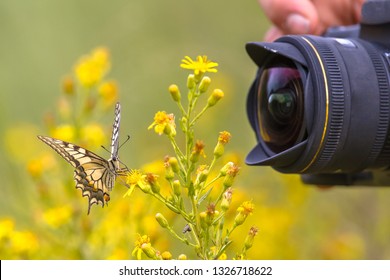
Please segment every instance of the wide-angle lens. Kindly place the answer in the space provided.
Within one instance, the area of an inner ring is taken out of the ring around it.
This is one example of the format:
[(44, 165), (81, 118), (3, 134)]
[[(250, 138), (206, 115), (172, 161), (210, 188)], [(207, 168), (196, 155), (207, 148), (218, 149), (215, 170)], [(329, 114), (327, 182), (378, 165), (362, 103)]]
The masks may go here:
[(296, 67), (288, 65), (278, 65), (264, 69), (261, 76), (258, 91), (258, 110), (260, 133), (264, 141), (273, 152), (278, 153), (291, 147), (303, 138), (305, 133), (304, 118), (304, 105), (303, 86), (301, 74)]

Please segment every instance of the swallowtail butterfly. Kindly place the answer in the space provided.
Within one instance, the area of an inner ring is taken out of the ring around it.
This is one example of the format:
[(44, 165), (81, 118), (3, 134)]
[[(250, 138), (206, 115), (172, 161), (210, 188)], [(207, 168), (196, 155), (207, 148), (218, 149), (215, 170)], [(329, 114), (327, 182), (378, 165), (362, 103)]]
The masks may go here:
[(90, 213), (90, 209), (93, 204), (102, 204), (102, 208), (111, 199), (109, 194), (113, 187), (117, 176), (119, 175), (123, 175), (128, 171), (127, 167), (121, 168), (118, 156), (119, 144), (120, 109), (120, 103), (118, 102), (115, 108), (115, 119), (113, 124), (113, 128), (111, 140), (111, 157), (107, 160), (86, 149), (71, 143), (45, 136), (39, 136), (37, 137), (53, 149), (75, 168), (74, 174), (74, 178), (76, 182), (76, 187), (82, 190), (82, 196), (87, 196), (89, 200), (88, 213)]

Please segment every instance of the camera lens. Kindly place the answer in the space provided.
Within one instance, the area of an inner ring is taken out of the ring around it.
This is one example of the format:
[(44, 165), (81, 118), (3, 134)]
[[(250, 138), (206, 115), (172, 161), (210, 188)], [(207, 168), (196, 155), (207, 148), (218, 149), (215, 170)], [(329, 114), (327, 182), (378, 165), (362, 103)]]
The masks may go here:
[(303, 84), (300, 71), (293, 65), (284, 63), (271, 64), (262, 71), (258, 88), (258, 123), (261, 136), (266, 144), (273, 152), (278, 153), (291, 147), (295, 144), (303, 139), (305, 134), (304, 115), (304, 105)]
[(268, 100), (268, 109), (270, 113), (276, 122), (281, 125), (285, 125), (289, 121), (293, 114), (295, 108), (296, 110), (295, 103), (294, 92), (290, 90), (281, 89), (283, 90), (270, 93)]

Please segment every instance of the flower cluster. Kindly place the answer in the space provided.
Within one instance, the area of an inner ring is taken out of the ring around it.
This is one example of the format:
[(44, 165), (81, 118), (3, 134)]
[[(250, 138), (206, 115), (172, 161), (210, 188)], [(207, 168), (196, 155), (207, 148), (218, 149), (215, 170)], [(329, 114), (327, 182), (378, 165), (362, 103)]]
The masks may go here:
[[(233, 221), (228, 221), (233, 196), (233, 185), (240, 168), (235, 162), (229, 162), (223, 165), (218, 169), (218, 161), (225, 154), (225, 147), (231, 139), (231, 134), (225, 130), (219, 133), (213, 152), (213, 157), (209, 163), (202, 163), (206, 160), (205, 142), (196, 138), (195, 129), (198, 120), (224, 97), (224, 92), (219, 89), (210, 90), (211, 78), (206, 73), (216, 73), (218, 63), (208, 60), (207, 56), (199, 56), (194, 60), (187, 56), (182, 61), (181, 68), (192, 70), (187, 79), (187, 101), (185, 105), (179, 86), (175, 84), (169, 86), (168, 91), (172, 99), (177, 105), (180, 113), (179, 117), (165, 111), (160, 111), (155, 114), (154, 120), (148, 129), (153, 129), (159, 135), (166, 135), (174, 152), (174, 156), (166, 156), (164, 162), (165, 171), (163, 176), (170, 190), (168, 195), (164, 195), (161, 191), (158, 174), (144, 173), (139, 170), (133, 170), (128, 174), (127, 182), (130, 188), (126, 195), (131, 194), (136, 187), (161, 202), (176, 215), (181, 216), (184, 222), (182, 232), (177, 232), (171, 222), (161, 213), (155, 214), (155, 219), (161, 227), (169, 231), (171, 235), (184, 244), (192, 247), (197, 256), (202, 259), (227, 259), (228, 248), (232, 242), (231, 235), (236, 228), (241, 226), (254, 209), (253, 203), (249, 201), (244, 202), (236, 209), (237, 213)], [(137, 259), (141, 259), (143, 255), (151, 259), (171, 259), (172, 255), (168, 252), (162, 253), (151, 245), (151, 239), (146, 235), (139, 235), (133, 254)], [(241, 258), (246, 258), (246, 253), (253, 244), (253, 240), (257, 233), (257, 229), (253, 226), (245, 240), (242, 251), (235, 254)], [(199, 108), (199, 104), (203, 96), (207, 97), (203, 106)], [(177, 142), (179, 130), (184, 139)], [(187, 259), (186, 255), (181, 254), (177, 259)]]
[(39, 244), (37, 236), (33, 233), (29, 231), (21, 231), (16, 229), (14, 220), (10, 218), (2, 218), (0, 221), (0, 244), (1, 258), (4, 259), (13, 258), (28, 259), (37, 252), (39, 248)]

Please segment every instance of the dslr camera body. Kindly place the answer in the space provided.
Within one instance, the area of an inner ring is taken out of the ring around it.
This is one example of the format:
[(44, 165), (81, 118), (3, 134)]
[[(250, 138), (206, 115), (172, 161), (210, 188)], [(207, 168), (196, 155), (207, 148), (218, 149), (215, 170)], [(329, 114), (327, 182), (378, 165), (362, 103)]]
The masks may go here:
[(390, 1), (382, 0), (366, 1), (362, 8), (362, 20), (359, 25), (330, 28), (324, 36), (302, 35), (290, 35), (284, 36), (271, 43), (261, 42), (247, 43), (246, 50), (258, 67), (257, 75), (249, 91), (247, 102), (248, 117), (257, 139), (257, 144), (247, 156), (246, 163), (250, 165), (270, 166), (280, 172), (301, 174), (304, 183), (322, 185), (357, 185), (390, 186)]

